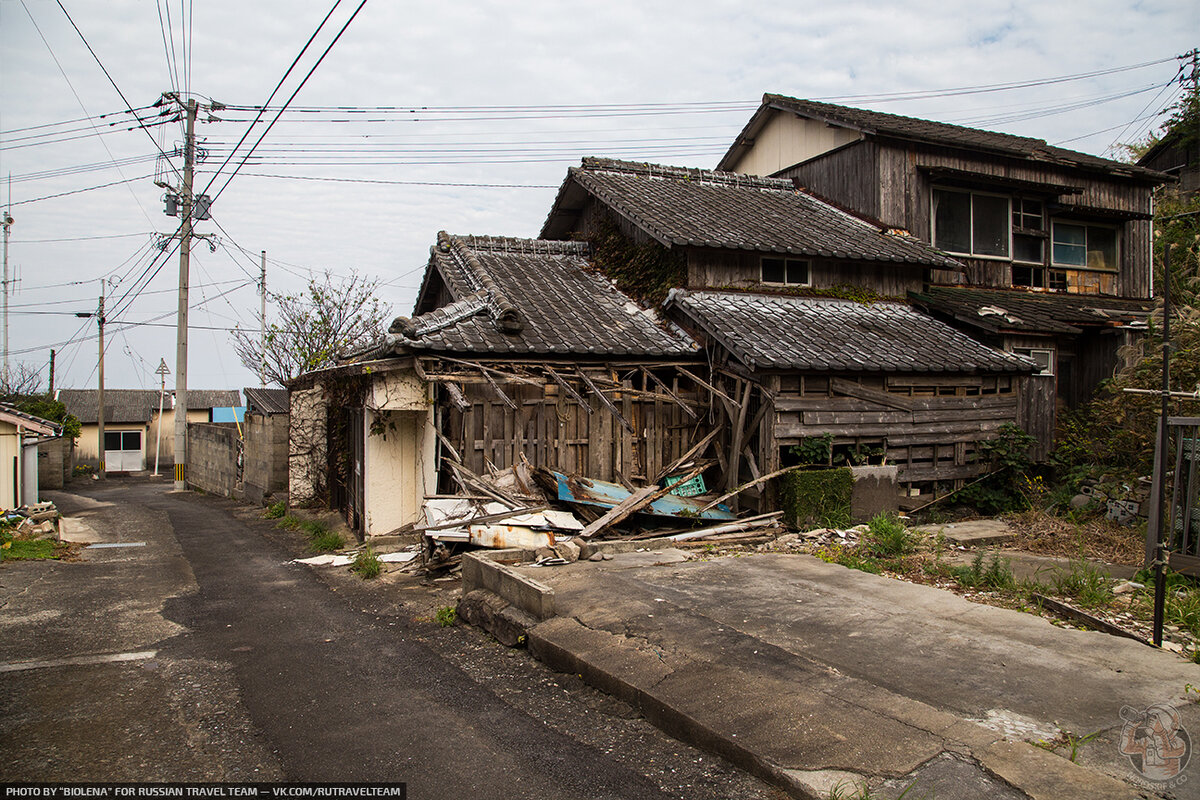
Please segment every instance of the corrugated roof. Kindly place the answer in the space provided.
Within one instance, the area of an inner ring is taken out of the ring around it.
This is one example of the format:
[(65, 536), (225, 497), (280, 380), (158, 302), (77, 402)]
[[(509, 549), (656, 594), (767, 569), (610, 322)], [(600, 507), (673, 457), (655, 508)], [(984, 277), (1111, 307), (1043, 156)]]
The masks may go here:
[(454, 300), (450, 304), (409, 320), (397, 319), (388, 336), (390, 351), (429, 351), (480, 354), (552, 354), (667, 357), (691, 354), (696, 349), (690, 340), (659, 325), (654, 316), (615, 288), (607, 278), (591, 270), (587, 259), (588, 247), (583, 243), (477, 236), (452, 236), (441, 232), (438, 245), (432, 248), (429, 270), (437, 270)]
[[(159, 390), (105, 389), (105, 423), (148, 423), (159, 406)], [(94, 389), (63, 389), (58, 391), (58, 399), (66, 406), (68, 411), (85, 424), (94, 424), (98, 422), (98, 391)], [(235, 407), (241, 404), (238, 390), (188, 390), (188, 404), (190, 409), (210, 409), (216, 407)], [(173, 408), (172, 390), (168, 390), (164, 408)]]
[(1095, 295), (952, 287), (931, 287), (924, 292), (911, 294), (911, 299), (920, 306), (981, 330), (992, 333), (1004, 331), (1055, 334), (1077, 334), (1087, 328), (1134, 325), (1144, 325), (1155, 304), (1154, 300), (1132, 299)]
[(699, 246), (861, 261), (883, 261), (961, 270), (962, 264), (906, 234), (893, 233), (795, 188), (789, 180), (756, 177), (738, 174), (585, 157), (580, 168), (571, 168), (541, 234), (546, 238), (564, 238), (572, 234), (579, 208), (566, 208), (572, 182), (666, 246)]
[(901, 302), (881, 302), (868, 305), (851, 301), (763, 294), (674, 290), (668, 302), (746, 366), (756, 370), (793, 370), (848, 373), (877, 372), (931, 373), (1030, 372), (1035, 366), (1028, 360), (989, 347)]
[(923, 119), (832, 104), (768, 93), (763, 95), (762, 104), (719, 163), (719, 168), (729, 168), (739, 155), (752, 145), (753, 135), (768, 113), (779, 110), (876, 135), (1007, 155), (1015, 157), (1103, 171), (1160, 182), (1169, 179), (1165, 175), (1148, 169), (1050, 145), (1045, 140), (967, 127)]
[(286, 414), (290, 412), (288, 389), (283, 388), (263, 387), (243, 387), (243, 393), (246, 399), (248, 412), (258, 412), (268, 414)]

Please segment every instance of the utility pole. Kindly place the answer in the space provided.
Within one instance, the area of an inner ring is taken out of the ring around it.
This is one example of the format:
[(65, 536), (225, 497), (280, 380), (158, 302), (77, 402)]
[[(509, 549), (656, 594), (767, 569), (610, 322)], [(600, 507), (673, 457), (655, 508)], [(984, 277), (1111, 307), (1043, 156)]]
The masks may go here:
[(198, 102), (193, 98), (186, 100), (186, 117), (183, 184), (181, 190), (182, 216), (179, 273), (177, 333), (176, 400), (175, 406), (174, 490), (186, 490), (185, 469), (186, 461), (187, 415), (188, 301), (190, 248), (193, 231), (193, 212), (195, 204), (193, 185), (195, 158), (195, 126), (198, 109)]
[(98, 372), (98, 431), (99, 461), (98, 478), (105, 479), (105, 446), (104, 357), (105, 296), (104, 298), (105, 284), (102, 278), (97, 316), (99, 339)]
[(165, 363), (165, 359), (160, 359), (160, 364), (156, 371), (160, 376), (160, 399), (158, 421), (156, 427), (156, 442), (155, 465), (153, 474), (156, 478), (159, 473), (159, 462), (161, 450), (162, 420), (164, 407), (165, 389), (165, 376), (171, 372)]
[[(2, 285), (3, 293), (3, 376), (7, 379), (9, 368), (9, 276), (8, 256), (10, 229), (14, 221), (6, 209), (1, 216), (3, 227), (3, 281)], [(10, 198), (11, 196), (11, 176), (10, 178)]]
[(260, 336), (261, 356), (259, 377), (261, 386), (266, 386), (266, 348), (267, 344), (266, 333), (266, 303), (267, 299), (266, 278), (266, 251), (262, 250), (261, 255), (260, 290), (261, 294), (260, 303)]
[(55, 363), (56, 351), (53, 349), (50, 350), (49, 373), (49, 395), (53, 401), (55, 389), (54, 387), (55, 379)]

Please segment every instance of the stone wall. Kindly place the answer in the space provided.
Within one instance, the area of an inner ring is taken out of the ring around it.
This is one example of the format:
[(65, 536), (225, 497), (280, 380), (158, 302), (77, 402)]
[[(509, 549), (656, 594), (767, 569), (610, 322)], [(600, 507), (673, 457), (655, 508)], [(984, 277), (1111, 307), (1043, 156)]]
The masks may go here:
[(187, 429), (187, 445), (186, 482), (189, 487), (232, 498), (238, 486), (240, 477), (238, 459), (241, 444), (236, 423), (189, 423)]
[(286, 495), (288, 488), (288, 441), (289, 415), (266, 415), (254, 413), (246, 415), (243, 425), (245, 441), (243, 480), (243, 499), (257, 504), (269, 499), (273, 501), (281, 495)]
[(294, 390), (289, 393), (290, 406), (288, 444), (288, 501), (290, 506), (299, 507), (328, 502), (327, 469), (327, 446), (326, 435), (327, 417), (323, 386), (319, 384), (313, 388), (304, 390)]

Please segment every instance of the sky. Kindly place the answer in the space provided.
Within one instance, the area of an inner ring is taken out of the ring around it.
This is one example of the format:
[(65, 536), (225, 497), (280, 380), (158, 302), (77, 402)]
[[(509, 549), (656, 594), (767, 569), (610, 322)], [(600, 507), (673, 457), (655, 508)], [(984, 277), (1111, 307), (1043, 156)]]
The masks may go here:
[[(360, 0), (104, 0), (0, 0), (0, 207), (9, 209), (9, 364), (40, 369), (46, 386), (51, 348), (56, 349), (55, 387), (94, 388), (98, 353), (95, 321), (75, 314), (95, 311), (103, 282), (107, 310), (105, 378), (108, 388), (157, 388), (160, 358), (174, 376), (178, 256), (156, 245), (179, 221), (165, 215), (155, 170), (175, 184), (183, 159), (155, 157), (182, 147), (183, 129), (152, 107), (164, 92), (179, 91), (219, 110), (201, 113), (196, 187), (216, 197), (210, 221), (199, 222), (191, 265), (189, 387), (238, 388), (259, 384), (234, 353), (229, 328), (258, 329), (260, 252), (266, 251), (268, 295), (299, 293), (313, 274), (360, 275), (380, 281), (379, 295), (397, 315), (409, 315), (436, 232), (536, 237), (568, 168), (589, 155), (712, 169), (768, 91), (1023, 135), (1100, 156), (1159, 127), (1178, 92), (1179, 55), (1200, 44), (1200, 6), (1193, 0), (1006, 0), (818, 3), (808, 0), (564, 3), (367, 1), (318, 65), (318, 60), (359, 6)], [(251, 123), (278, 84), (274, 110), (299, 91), (231, 181), (229, 176), (275, 116), (273, 109)], [(316, 36), (287, 79), (280, 81), (316, 30)]]

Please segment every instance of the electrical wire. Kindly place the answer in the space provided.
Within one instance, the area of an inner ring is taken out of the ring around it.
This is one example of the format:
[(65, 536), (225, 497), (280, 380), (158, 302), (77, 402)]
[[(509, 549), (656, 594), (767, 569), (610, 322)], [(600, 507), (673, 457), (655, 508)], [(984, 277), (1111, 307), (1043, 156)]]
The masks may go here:
[[(119, 185), (127, 184), (151, 178), (155, 174), (151, 173), (150, 174), (133, 177), (94, 186), (51, 194), (19, 201), (11, 202), (7, 205), (12, 206), (27, 204), (87, 192)], [(94, 237), (97, 238), (113, 238), (111, 237)]]

